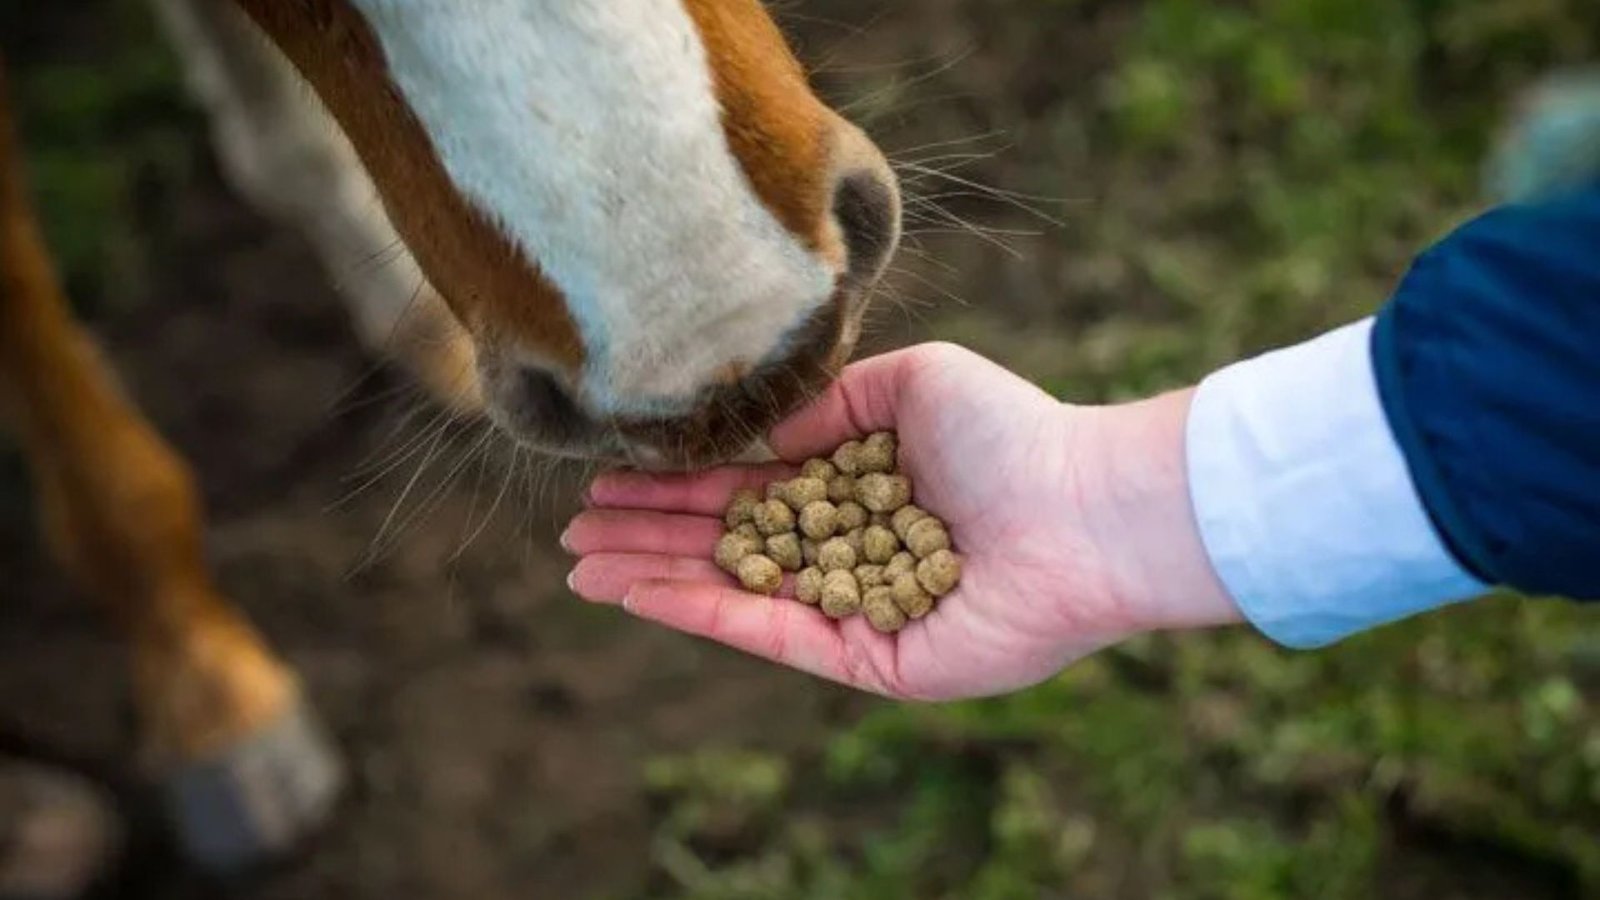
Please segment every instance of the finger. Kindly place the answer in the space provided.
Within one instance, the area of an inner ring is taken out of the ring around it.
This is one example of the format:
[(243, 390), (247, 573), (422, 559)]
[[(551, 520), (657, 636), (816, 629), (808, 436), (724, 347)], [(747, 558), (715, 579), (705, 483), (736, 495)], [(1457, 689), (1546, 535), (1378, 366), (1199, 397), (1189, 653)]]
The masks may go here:
[(673, 514), (645, 510), (600, 508), (581, 511), (571, 522), (561, 537), (561, 545), (571, 553), (582, 556), (600, 553), (641, 553), (705, 559), (711, 557), (724, 530), (722, 521), (710, 517)]
[(659, 580), (679, 580), (725, 587), (731, 586), (731, 578), (707, 560), (650, 554), (600, 553), (583, 558), (575, 565), (568, 578), (568, 585), (579, 597), (594, 602), (614, 604), (621, 603), (631, 587), (640, 581)]
[(734, 491), (744, 488), (759, 489), (769, 482), (788, 477), (794, 472), (791, 467), (776, 464), (757, 467), (725, 467), (701, 473), (667, 474), (621, 470), (605, 473), (596, 478), (588, 491), (587, 498), (591, 506), (677, 512), (706, 516), (721, 516)]
[(893, 641), (879, 634), (855, 635), (866, 640), (853, 648), (837, 624), (813, 608), (789, 602), (774, 602), (727, 587), (677, 581), (652, 581), (635, 585), (628, 593), (623, 605), (631, 614), (845, 685), (880, 694), (893, 694), (887, 681), (879, 676), (883, 666), (863, 663), (863, 659), (893, 657)]
[(861, 360), (847, 367), (838, 379), (814, 402), (774, 428), (769, 437), (769, 445), (781, 458), (798, 461), (812, 455), (830, 451), (840, 444), (876, 431), (895, 428), (897, 401), (908, 374), (912, 369), (918, 347)]

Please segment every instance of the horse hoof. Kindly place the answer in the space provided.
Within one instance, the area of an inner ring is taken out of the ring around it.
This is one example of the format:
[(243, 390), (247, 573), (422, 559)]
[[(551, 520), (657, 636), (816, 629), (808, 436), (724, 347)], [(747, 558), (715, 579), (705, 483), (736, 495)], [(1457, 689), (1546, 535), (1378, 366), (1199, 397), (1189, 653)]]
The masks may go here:
[(340, 757), (308, 706), (301, 700), (269, 726), (214, 757), (193, 761), (172, 772), (164, 782), (165, 800), (181, 851), (199, 867), (219, 875), (237, 874), (286, 857), (330, 818), (345, 781)]

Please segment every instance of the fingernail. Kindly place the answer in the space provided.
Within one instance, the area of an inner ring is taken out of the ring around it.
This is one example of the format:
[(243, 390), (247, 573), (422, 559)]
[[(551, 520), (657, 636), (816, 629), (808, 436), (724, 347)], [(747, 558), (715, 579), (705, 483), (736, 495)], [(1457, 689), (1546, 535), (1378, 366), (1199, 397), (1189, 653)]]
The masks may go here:
[(575, 594), (577, 593), (576, 582), (576, 569), (572, 569), (566, 577), (566, 584), (570, 591), (571, 591)]
[(603, 472), (596, 475), (589, 481), (582, 494), (582, 503), (587, 507), (594, 507), (598, 505), (597, 493), (610, 475), (610, 472)]
[(571, 541), (572, 527), (569, 525), (558, 538), (558, 542), (561, 548), (569, 554), (575, 554)]

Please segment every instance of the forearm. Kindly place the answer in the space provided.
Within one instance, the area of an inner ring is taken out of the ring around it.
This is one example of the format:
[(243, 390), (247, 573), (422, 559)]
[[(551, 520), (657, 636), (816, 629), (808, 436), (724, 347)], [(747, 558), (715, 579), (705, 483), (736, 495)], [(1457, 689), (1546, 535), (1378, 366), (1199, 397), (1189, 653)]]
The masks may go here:
[(1078, 429), (1085, 444), (1076, 458), (1087, 461), (1077, 475), (1084, 526), (1089, 529), (1103, 562), (1107, 587), (1133, 628), (1142, 631), (1207, 627), (1242, 622), (1241, 612), (1212, 566), (1199, 530), (1191, 498), (1185, 436), (1196, 391), (1191, 388), (1139, 402), (1100, 408), (1069, 407), (1066, 412), (1082, 422)]

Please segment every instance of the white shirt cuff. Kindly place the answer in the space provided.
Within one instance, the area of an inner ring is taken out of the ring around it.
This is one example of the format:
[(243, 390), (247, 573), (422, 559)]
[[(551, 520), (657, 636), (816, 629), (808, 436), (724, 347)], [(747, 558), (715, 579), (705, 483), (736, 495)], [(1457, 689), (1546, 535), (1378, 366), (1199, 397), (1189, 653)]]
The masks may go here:
[(1197, 389), (1187, 430), (1187, 456), (1192, 498), (1204, 544), (1214, 567), (1247, 619), (1270, 638), (1297, 649), (1323, 646), (1364, 630), (1486, 592), (1486, 587), (1457, 564), (1431, 525), (1381, 405), (1370, 351), (1371, 318), (1305, 343), (1231, 366), (1211, 376)]

